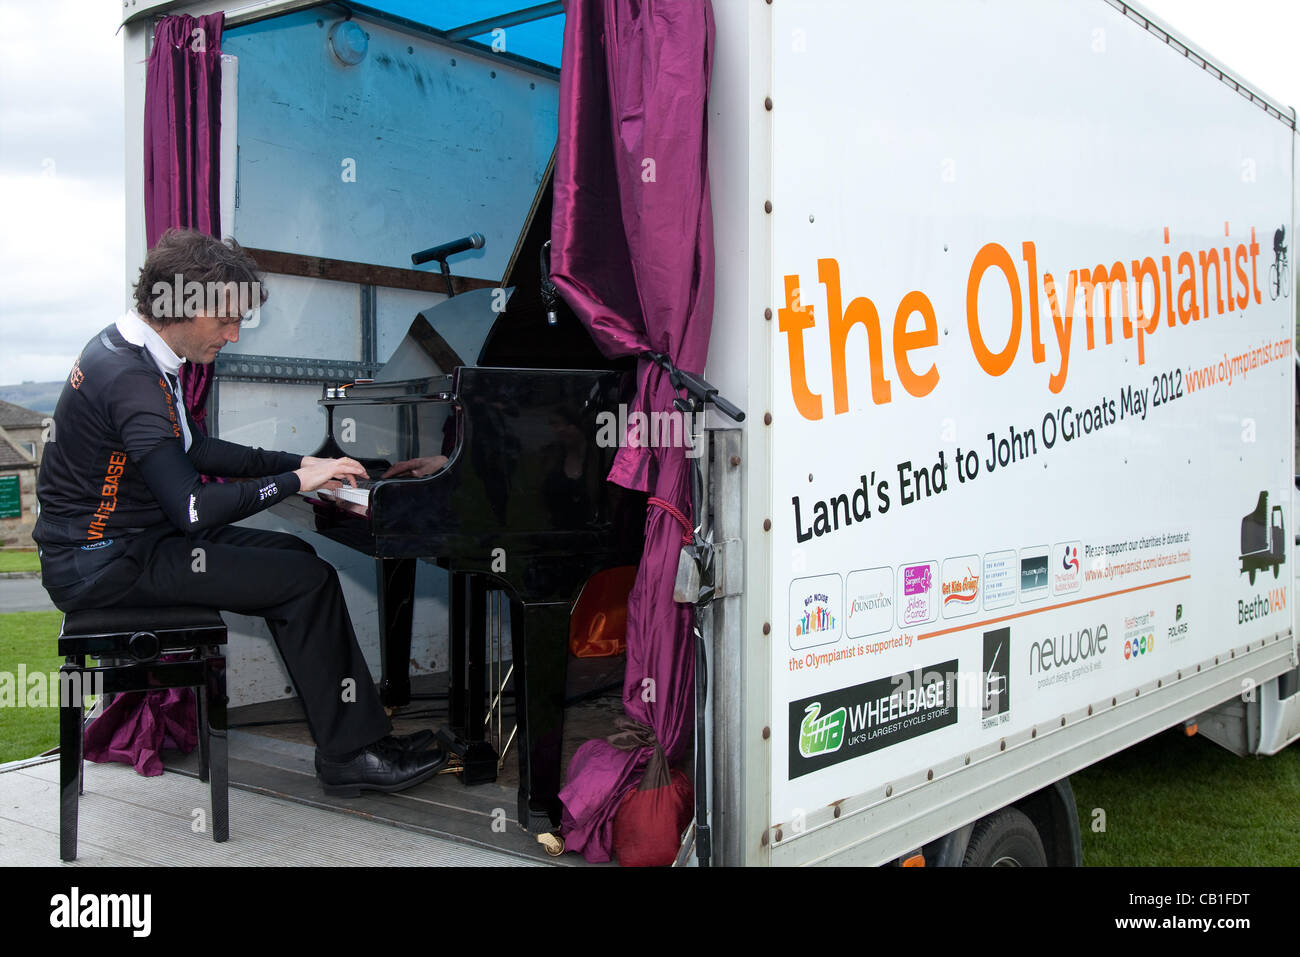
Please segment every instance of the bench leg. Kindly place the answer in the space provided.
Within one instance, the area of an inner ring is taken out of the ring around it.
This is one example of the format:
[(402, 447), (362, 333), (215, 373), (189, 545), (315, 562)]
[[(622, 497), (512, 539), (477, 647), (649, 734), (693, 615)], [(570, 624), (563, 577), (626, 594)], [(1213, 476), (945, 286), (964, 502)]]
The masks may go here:
[(206, 730), (210, 736), (210, 789), (213, 820), (213, 839), (217, 842), (226, 842), (229, 836), (228, 788), (227, 703), (224, 656), (214, 656), (205, 658), (207, 729), (200, 728), (201, 735)]
[(207, 688), (203, 687), (195, 690), (198, 735), (200, 754), (199, 781), (204, 782), (209, 782), (210, 764), (210, 748), (206, 701), (207, 697)]
[(61, 684), (78, 692), (69, 701), (60, 701), (60, 858), (64, 861), (71, 861), (77, 858), (79, 797), (83, 790), (83, 701), (79, 693), (80, 671), (78, 664), (84, 666), (84, 657), (75, 665), (71, 659), (61, 667), (60, 671), (71, 679)]

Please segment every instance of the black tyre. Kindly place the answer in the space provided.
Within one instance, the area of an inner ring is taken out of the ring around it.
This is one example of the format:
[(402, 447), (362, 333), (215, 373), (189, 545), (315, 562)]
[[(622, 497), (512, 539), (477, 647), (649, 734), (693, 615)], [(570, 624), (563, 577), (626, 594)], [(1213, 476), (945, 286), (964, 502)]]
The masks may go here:
[(1047, 867), (1046, 855), (1041, 838), (1030, 819), (1018, 809), (1008, 807), (980, 821), (974, 829), (963, 860), (963, 867)]

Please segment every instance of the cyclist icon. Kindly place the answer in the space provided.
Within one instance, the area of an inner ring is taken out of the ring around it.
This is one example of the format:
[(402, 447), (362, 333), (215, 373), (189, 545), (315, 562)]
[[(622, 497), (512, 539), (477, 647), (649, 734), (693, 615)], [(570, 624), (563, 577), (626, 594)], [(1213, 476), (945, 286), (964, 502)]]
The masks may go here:
[(1280, 296), (1289, 296), (1290, 286), (1289, 266), (1285, 241), (1285, 226), (1280, 226), (1274, 233), (1274, 244), (1275, 262), (1269, 266), (1268, 285), (1271, 299), (1275, 300)]

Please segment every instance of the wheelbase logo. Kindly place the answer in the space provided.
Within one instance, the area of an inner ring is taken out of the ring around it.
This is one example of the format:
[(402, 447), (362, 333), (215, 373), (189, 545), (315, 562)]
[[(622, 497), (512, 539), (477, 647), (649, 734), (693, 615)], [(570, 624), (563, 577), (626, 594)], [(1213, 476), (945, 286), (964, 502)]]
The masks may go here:
[(959, 680), (957, 659), (951, 660), (790, 702), (788, 767), (790, 780), (958, 723)]

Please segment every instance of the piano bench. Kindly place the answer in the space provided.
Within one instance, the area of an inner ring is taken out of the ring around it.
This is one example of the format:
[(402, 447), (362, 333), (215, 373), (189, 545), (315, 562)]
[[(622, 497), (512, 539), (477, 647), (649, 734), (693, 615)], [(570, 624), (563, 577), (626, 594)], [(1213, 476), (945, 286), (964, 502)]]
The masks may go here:
[[(60, 669), (60, 859), (68, 862), (77, 858), (79, 796), (84, 793), (84, 695), (99, 692), (106, 700), (119, 693), (188, 687), (196, 689), (200, 755), (200, 781), (210, 781), (213, 841), (223, 842), (228, 839), (228, 788), (225, 663), (226, 625), (217, 610), (190, 606), (164, 606), (145, 608), (111, 608), (66, 612), (58, 640), (59, 653), (66, 660)], [(190, 651), (190, 660), (159, 660)], [(86, 667), (87, 656), (100, 660), (98, 666)]]

